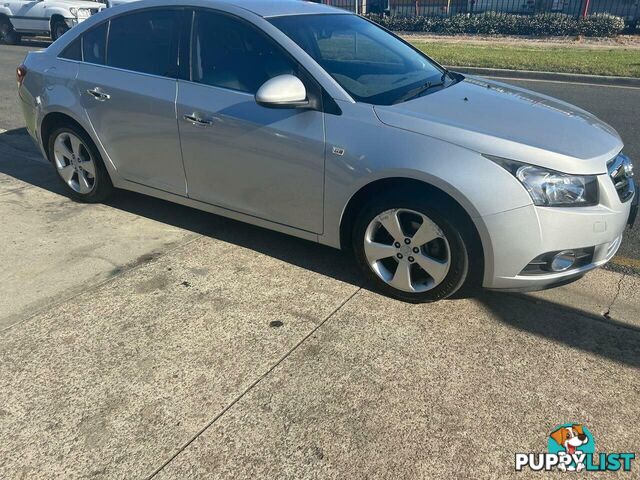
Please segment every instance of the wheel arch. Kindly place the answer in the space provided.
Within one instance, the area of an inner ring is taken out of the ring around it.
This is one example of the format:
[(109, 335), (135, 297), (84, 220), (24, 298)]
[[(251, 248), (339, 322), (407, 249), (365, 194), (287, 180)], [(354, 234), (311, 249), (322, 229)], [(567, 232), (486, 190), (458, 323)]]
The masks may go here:
[(40, 125), (40, 140), (43, 150), (46, 154), (48, 159), (51, 161), (49, 157), (48, 147), (49, 137), (55, 128), (64, 125), (71, 125), (80, 129), (86, 133), (91, 139), (91, 136), (83, 126), (76, 120), (68, 114), (55, 111), (57, 112), (50, 112), (44, 116)]
[(2, 5), (0, 5), (0, 25), (4, 23), (8, 23), (12, 30), (14, 28), (11, 19), (12, 15), (13, 16), (11, 11), (6, 7)]
[(49, 21), (50, 32), (54, 33), (53, 32), (53, 28), (56, 23), (60, 21), (66, 24), (64, 13), (63, 11), (58, 10), (51, 14)]
[(435, 200), (448, 203), (461, 217), (469, 228), (475, 245), (479, 249), (478, 257), (483, 262), (479, 269), (479, 280), (482, 281), (488, 261), (487, 254), (491, 253), (491, 245), (482, 239), (487, 238), (485, 225), (475, 211), (469, 212), (467, 208), (472, 209), (471, 205), (464, 207), (462, 202), (441, 188), (423, 180), (406, 177), (395, 176), (375, 180), (364, 185), (351, 196), (344, 209), (340, 221), (340, 245), (343, 250), (351, 250), (352, 230), (358, 214), (372, 195), (386, 191), (397, 190), (413, 192), (417, 194), (426, 195)]

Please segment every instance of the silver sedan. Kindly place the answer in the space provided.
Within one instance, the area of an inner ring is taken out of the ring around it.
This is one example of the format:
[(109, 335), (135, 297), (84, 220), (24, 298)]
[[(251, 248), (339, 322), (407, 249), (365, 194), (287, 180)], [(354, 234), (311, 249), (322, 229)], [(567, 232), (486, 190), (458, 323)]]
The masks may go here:
[(540, 289), (567, 282), (608, 261), (618, 250), (624, 229), (637, 209), (632, 167), (616, 131), (578, 107), (515, 87), (448, 71), (398, 37), (361, 17), (323, 5), (298, 1), (145, 0), (104, 10), (70, 31), (43, 52), (30, 53), (18, 70), (19, 96), (28, 129), (73, 199), (85, 202), (102, 202), (116, 187), (136, 191), (339, 248), (351, 249), (370, 284), (387, 294), (413, 303), (447, 298), (463, 288), (481, 286), (493, 289)]

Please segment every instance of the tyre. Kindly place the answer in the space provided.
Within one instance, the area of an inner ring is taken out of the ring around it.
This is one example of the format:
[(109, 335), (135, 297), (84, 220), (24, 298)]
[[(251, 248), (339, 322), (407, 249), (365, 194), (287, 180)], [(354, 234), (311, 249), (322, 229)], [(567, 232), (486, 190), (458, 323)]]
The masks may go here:
[(48, 138), (48, 155), (65, 190), (70, 197), (80, 202), (95, 203), (104, 201), (113, 191), (113, 186), (100, 155), (91, 139), (81, 128), (72, 125), (57, 127)]
[(54, 41), (61, 37), (65, 33), (69, 30), (68, 25), (62, 20), (57, 20), (53, 22), (51, 30), (51, 37), (53, 41)]
[(16, 45), (20, 43), (21, 39), (21, 35), (14, 30), (12, 25), (7, 18), (2, 18), (4, 19), (0, 19), (0, 40), (7, 44), (12, 45)]
[[(354, 224), (352, 235), (352, 246), (357, 262), (368, 280), (382, 293), (401, 300), (414, 303), (432, 302), (452, 296), (469, 280), (477, 278), (470, 273), (471, 253), (477, 250), (474, 245), (475, 239), (467, 219), (452, 202), (438, 198), (430, 201), (428, 196), (420, 192), (416, 194), (387, 194), (367, 204), (360, 212)], [(483, 265), (481, 260), (474, 265)]]

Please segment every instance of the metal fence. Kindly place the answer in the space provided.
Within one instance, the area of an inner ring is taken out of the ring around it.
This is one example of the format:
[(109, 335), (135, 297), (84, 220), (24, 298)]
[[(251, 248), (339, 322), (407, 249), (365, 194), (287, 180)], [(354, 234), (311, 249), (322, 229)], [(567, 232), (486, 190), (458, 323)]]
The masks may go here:
[(395, 16), (450, 16), (458, 14), (481, 14), (485, 13), (528, 14), (562, 13), (576, 17), (582, 17), (594, 14), (610, 14), (622, 17), (628, 22), (636, 22), (640, 17), (640, 0), (314, 0), (322, 3), (331, 5), (361, 14), (385, 14)]

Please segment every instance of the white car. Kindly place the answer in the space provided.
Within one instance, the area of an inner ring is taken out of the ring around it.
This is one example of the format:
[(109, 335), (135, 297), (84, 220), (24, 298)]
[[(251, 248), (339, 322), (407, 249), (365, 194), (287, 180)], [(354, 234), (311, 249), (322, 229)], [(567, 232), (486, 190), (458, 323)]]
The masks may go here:
[(109, 8), (125, 4), (131, 3), (137, 1), (142, 1), (140, 0), (104, 0), (105, 3)]
[(0, 2), (0, 40), (10, 44), (18, 44), (23, 36), (48, 35), (54, 41), (71, 28), (106, 7), (106, 4), (84, 0), (5, 0)]

